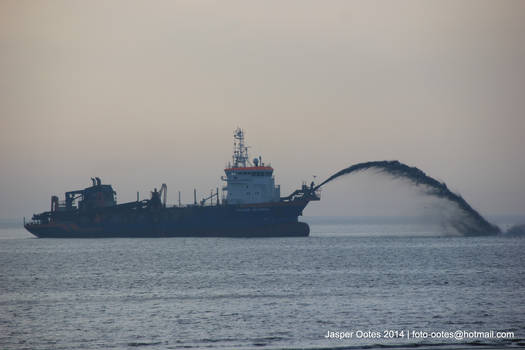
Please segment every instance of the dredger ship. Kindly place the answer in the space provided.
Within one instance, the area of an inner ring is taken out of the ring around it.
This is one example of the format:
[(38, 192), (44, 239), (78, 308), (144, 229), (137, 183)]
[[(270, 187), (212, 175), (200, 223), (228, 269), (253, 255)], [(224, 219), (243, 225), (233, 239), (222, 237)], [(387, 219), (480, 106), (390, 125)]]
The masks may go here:
[(152, 191), (150, 199), (140, 200), (137, 195), (137, 201), (117, 204), (116, 194), (111, 185), (103, 184), (100, 178), (91, 178), (92, 186), (83, 189), (66, 192), (64, 201), (55, 196), (51, 196), (51, 210), (33, 216), (31, 222), (24, 223), (25, 228), (34, 235), (41, 238), (92, 238), (115, 237), (265, 237), (309, 236), (309, 225), (298, 220), (307, 204), (321, 199), (312, 182), (309, 186), (304, 182), (300, 188), (284, 198), (280, 194), (280, 185), (275, 186), (274, 168), (262, 162), (261, 156), (249, 161), (248, 149), (245, 145), (243, 129), (238, 128), (234, 133), (234, 150), (232, 160), (224, 171), (226, 175), (221, 178), (225, 183), (220, 197), (218, 189), (207, 197), (198, 202), (194, 191), (194, 203), (186, 205), (179, 205), (166, 206), (167, 185), (163, 184), (160, 189)]

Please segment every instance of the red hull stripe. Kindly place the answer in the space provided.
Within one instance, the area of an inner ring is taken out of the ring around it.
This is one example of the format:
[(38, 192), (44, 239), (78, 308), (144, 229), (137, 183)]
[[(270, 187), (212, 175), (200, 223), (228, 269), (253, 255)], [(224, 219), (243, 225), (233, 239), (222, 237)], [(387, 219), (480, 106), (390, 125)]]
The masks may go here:
[(227, 171), (256, 171), (267, 170), (272, 171), (273, 169), (272, 167), (266, 166), (260, 166), (256, 167), (244, 167), (230, 168), (224, 169), (225, 173)]

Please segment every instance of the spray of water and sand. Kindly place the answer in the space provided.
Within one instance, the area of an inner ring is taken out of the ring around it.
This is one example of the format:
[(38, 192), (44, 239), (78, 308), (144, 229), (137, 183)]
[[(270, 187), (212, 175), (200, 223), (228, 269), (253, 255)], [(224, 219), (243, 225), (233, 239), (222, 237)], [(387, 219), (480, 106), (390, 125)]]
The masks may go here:
[(454, 208), (457, 213), (456, 219), (449, 222), (458, 232), (464, 235), (492, 235), (502, 233), (499, 227), (489, 222), (467, 203), (460, 195), (449, 190), (446, 184), (435, 179), (429, 176), (416, 167), (411, 167), (398, 161), (369, 161), (371, 162), (358, 163), (350, 166), (337, 172), (315, 187), (316, 190), (341, 176), (368, 170), (376, 170), (396, 178), (402, 178), (408, 180), (410, 183), (423, 189), (426, 194), (446, 200), (452, 204), (456, 204)]

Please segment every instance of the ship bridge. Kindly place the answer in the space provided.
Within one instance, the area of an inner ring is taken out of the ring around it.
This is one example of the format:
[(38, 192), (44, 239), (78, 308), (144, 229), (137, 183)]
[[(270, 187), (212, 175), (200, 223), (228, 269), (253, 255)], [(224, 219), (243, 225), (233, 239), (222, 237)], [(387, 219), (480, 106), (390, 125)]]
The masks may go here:
[(277, 202), (280, 200), (280, 186), (275, 186), (275, 180), (272, 167), (263, 163), (261, 157), (255, 158), (250, 163), (248, 155), (248, 147), (245, 146), (244, 139), (244, 133), (242, 129), (238, 128), (234, 133), (234, 142), (233, 163), (228, 164), (228, 168), (224, 169), (226, 176), (221, 179), (227, 183), (223, 188), (227, 192), (226, 201), (230, 204), (245, 204), (254, 203)]

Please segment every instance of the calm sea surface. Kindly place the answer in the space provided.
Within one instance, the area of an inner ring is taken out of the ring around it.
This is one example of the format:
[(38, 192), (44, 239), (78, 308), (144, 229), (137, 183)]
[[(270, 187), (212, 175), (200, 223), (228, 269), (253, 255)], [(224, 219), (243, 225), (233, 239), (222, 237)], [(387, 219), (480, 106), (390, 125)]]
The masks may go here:
[[(232, 239), (226, 238), (108, 239), (37, 239), (21, 229), (0, 229), (0, 349), (299, 349), (368, 348), (391, 347), (396, 348), (415, 347), (436, 349), (513, 347), (525, 347), (525, 237), (438, 237), (440, 230), (417, 224), (384, 223), (378, 224), (334, 223), (327, 219), (311, 223), (312, 236), (307, 238)], [(464, 339), (445, 338), (442, 333), (431, 339), (431, 332), (450, 332), (458, 331), (496, 332), (507, 331), (515, 333), (511, 340), (464, 336)], [(346, 339), (326, 338), (328, 331), (354, 333)]]

